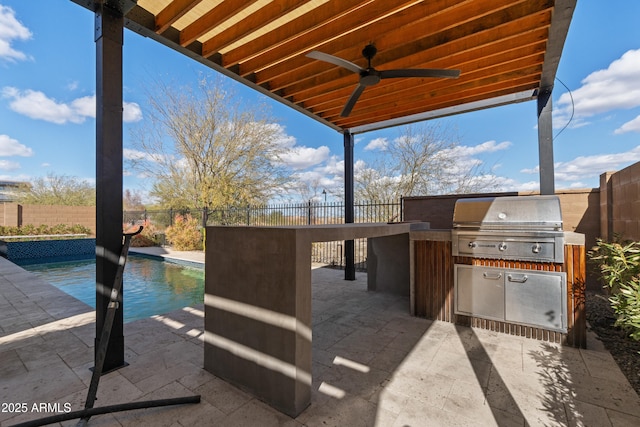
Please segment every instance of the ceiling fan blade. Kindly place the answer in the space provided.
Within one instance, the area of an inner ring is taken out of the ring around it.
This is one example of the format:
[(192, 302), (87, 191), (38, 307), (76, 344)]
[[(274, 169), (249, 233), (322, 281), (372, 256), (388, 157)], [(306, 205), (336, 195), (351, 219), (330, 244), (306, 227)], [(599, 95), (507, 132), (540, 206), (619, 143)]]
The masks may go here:
[(365, 85), (359, 84), (352, 93), (349, 99), (345, 105), (341, 113), (341, 117), (348, 117), (355, 104), (366, 87)]
[(365, 70), (357, 65), (351, 62), (335, 56), (318, 51), (311, 51), (306, 55), (307, 57), (331, 63), (338, 66), (345, 68), (356, 73), (359, 73)]
[(397, 69), (391, 70), (380, 71), (380, 78), (391, 78), (414, 77), (431, 77), (454, 78), (458, 78), (460, 74), (460, 70), (436, 69)]

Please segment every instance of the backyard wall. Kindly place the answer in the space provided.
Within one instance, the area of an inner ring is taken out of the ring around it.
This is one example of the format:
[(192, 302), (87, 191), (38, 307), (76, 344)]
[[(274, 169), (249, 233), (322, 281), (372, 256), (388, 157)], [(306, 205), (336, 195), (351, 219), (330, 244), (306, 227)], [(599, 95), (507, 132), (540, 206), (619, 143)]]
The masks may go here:
[(96, 218), (95, 207), (91, 206), (58, 206), (36, 205), (23, 205), (15, 203), (0, 203), (0, 225), (5, 226), (20, 226), (28, 224), (53, 226), (59, 224), (75, 225), (78, 224), (88, 227), (95, 236), (96, 228)]
[(640, 241), (640, 162), (639, 162), (617, 172), (608, 172), (600, 175), (600, 235), (606, 240), (611, 240), (616, 233), (626, 240)]

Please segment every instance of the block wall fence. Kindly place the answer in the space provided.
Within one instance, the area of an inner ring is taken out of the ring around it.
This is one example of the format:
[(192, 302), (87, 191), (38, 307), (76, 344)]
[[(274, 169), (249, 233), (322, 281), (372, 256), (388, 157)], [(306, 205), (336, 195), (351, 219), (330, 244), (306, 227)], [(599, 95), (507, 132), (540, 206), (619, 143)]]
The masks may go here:
[(42, 225), (52, 226), (59, 224), (74, 225), (78, 224), (89, 228), (94, 236), (96, 231), (96, 216), (95, 207), (91, 206), (59, 206), (37, 205), (24, 205), (16, 203), (0, 203), (0, 225), (5, 226), (20, 226), (30, 224), (37, 226)]

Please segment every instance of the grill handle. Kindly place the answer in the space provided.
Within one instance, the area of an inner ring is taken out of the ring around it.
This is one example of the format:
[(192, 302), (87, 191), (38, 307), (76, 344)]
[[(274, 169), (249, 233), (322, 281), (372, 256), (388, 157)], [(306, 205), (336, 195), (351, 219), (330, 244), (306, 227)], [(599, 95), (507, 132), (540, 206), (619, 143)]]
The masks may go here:
[(507, 279), (511, 282), (521, 283), (525, 283), (528, 279), (528, 275), (514, 276), (510, 274), (507, 277)]
[(483, 277), (486, 279), (494, 280), (498, 280), (502, 278), (502, 273), (484, 272), (483, 273)]

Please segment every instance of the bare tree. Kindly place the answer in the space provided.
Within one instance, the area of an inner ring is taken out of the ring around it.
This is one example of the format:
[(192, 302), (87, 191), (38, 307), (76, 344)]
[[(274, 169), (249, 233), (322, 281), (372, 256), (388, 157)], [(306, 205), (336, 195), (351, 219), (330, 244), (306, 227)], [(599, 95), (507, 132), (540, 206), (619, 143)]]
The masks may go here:
[(137, 211), (144, 210), (145, 207), (142, 201), (142, 195), (137, 191), (133, 191), (126, 189), (123, 194), (123, 209), (126, 211)]
[(51, 173), (44, 177), (36, 178), (31, 184), (26, 184), (19, 189), (17, 196), (17, 202), (24, 204), (55, 205), (78, 206), (95, 206), (96, 198), (95, 187), (87, 181), (74, 177)]
[(289, 147), (280, 141), (281, 129), (269, 114), (266, 105), (246, 105), (218, 80), (211, 82), (204, 78), (198, 82), (197, 88), (172, 86), (158, 81), (149, 92), (150, 110), (143, 126), (132, 133), (135, 150), (126, 153), (132, 167), (154, 179), (150, 194), (166, 207), (216, 207), (234, 204), (263, 203), (286, 182), (287, 171), (280, 159)]
[(484, 170), (481, 162), (467, 157), (459, 149), (455, 129), (441, 124), (406, 125), (400, 129), (399, 136), (392, 141), (388, 141), (381, 149), (381, 153), (369, 164), (355, 169), (355, 191), (358, 198), (362, 200), (380, 201), (397, 200), (403, 196), (412, 196), (477, 192), (496, 188), (495, 178)]

